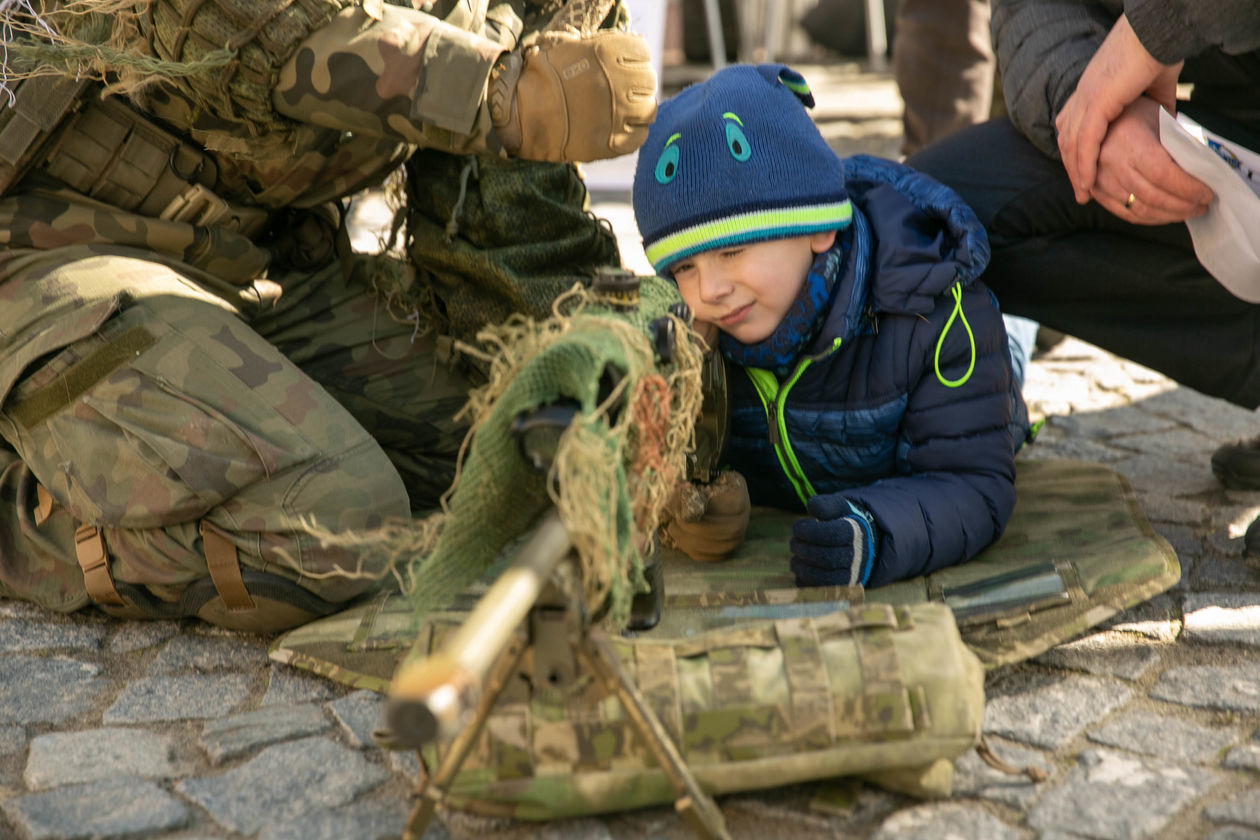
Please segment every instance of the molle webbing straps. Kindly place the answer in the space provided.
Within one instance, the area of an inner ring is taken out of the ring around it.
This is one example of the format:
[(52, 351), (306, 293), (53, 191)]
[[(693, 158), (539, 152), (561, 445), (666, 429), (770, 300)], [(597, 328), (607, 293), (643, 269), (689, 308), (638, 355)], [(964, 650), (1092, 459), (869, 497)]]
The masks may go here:
[(229, 610), (242, 610), (255, 608), (255, 604), (243, 581), (236, 547), (221, 530), (205, 519), (199, 522), (199, 530), (203, 540), (203, 549), (211, 579), (218, 593)]
[(75, 547), (77, 560), (83, 572), (86, 590), (94, 603), (116, 606), (127, 606), (127, 602), (120, 596), (115, 587), (109, 569), (109, 560), (101, 529), (95, 525), (85, 524), (79, 526), (75, 534)]
[(217, 168), (211, 156), (155, 124), (116, 98), (86, 100), (78, 113), (68, 120), (39, 166), (41, 171), (83, 194), (129, 212), (194, 225), (224, 227), (250, 236), (262, 231), (269, 217), (265, 209), (230, 203), (212, 191), (217, 179)]
[(85, 80), (77, 81), (54, 76), (42, 76), (22, 81), (16, 88), (11, 106), (0, 110), (0, 195), (23, 175), (65, 116), (81, 102), (81, 95), (90, 83)]

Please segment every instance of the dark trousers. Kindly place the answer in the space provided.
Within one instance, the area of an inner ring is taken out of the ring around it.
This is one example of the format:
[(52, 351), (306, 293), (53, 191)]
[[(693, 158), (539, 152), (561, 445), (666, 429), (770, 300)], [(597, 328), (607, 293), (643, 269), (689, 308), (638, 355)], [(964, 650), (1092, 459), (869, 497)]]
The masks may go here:
[(1004, 312), (1022, 315), (1154, 369), (1187, 386), (1251, 409), (1260, 404), (1260, 307), (1231, 296), (1197, 261), (1187, 229), (1183, 224), (1154, 227), (1126, 224), (1094, 203), (1077, 205), (1061, 162), (1044, 157), (1005, 117), (959, 131), (911, 156), (906, 163), (952, 187), (971, 205), (988, 231), (994, 255), (983, 279), (996, 293)]

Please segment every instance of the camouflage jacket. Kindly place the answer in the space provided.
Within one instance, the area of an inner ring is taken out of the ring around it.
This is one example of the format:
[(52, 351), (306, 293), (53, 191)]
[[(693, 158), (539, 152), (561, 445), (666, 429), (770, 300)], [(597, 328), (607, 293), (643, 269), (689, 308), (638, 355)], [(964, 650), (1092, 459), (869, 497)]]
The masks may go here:
[[(491, 124), (486, 96), (488, 78), (498, 56), (515, 45), (524, 27), (525, 0), (492, 3), (484, 18), (470, 20), (466, 4), (449, 1), (425, 4), (433, 14), (371, 0), (321, 0), (325, 20), (290, 43), (268, 44), (279, 68), (270, 81), (270, 112), (264, 120), (244, 116), (230, 97), (210, 105), (193, 84), (162, 82), (130, 96), (132, 105), (145, 115), (206, 152), (215, 172), (212, 190), (226, 201), (268, 210), (312, 207), (377, 183), (419, 146), (459, 153), (502, 153)], [(0, 201), (0, 250), (98, 244), (131, 246), (171, 257), (235, 284), (245, 284), (261, 275), (270, 256), (258, 246), (256, 229), (243, 236), (233, 230), (174, 221), (135, 207), (120, 207), (106, 195), (89, 192), (90, 201), (35, 168)], [(234, 95), (241, 74), (221, 85)], [(157, 0), (158, 12), (175, 0)], [(263, 36), (280, 37), (263, 29)]]

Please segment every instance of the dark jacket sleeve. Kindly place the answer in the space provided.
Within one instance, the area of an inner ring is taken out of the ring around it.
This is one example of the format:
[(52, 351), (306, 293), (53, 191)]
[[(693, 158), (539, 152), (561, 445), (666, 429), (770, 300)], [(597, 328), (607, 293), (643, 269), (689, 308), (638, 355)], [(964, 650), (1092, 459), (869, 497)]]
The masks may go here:
[(1106, 4), (1084, 0), (994, 0), (991, 28), (1006, 105), (1010, 118), (1017, 128), (1046, 155), (1058, 160), (1059, 154), (1055, 138), (1054, 119), (1074, 90), (1085, 67), (1122, 11), (1119, 3)]
[(1211, 48), (1218, 48), (1227, 54), (1237, 54), (1260, 48), (1260, 4), (1253, 0), (1125, 0), (1125, 13), (1135, 33), (1147, 51), (1162, 64), (1173, 64)]
[[(866, 486), (844, 491), (843, 495), (871, 512), (881, 532), (881, 543), (869, 587), (909, 578), (968, 560), (1001, 535), (1014, 507), (1015, 448), (1008, 425), (1011, 415), (1010, 364), (1005, 332), (997, 306), (987, 288), (976, 282), (963, 293), (963, 309), (975, 338), (975, 366), (966, 382), (953, 388), (941, 382), (961, 380), (973, 355), (966, 328), (956, 319), (946, 336), (940, 358), (940, 378), (933, 359), (936, 340), (944, 320), (938, 312), (920, 328), (932, 332), (925, 356), (910, 361), (922, 370), (910, 392), (902, 429), (902, 450), (911, 473), (882, 479)], [(940, 305), (953, 309), (953, 299), (947, 294)]]

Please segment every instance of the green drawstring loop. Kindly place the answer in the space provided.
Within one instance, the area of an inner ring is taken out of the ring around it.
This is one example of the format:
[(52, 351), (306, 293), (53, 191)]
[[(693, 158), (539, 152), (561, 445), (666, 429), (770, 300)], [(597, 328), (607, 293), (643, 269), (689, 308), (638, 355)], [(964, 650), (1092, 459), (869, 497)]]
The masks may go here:
[[(963, 311), (961, 301), (962, 295), (960, 282), (956, 282), (950, 291), (955, 301), (955, 306), (940, 335), (936, 346), (934, 359), (936, 376), (943, 386), (951, 388), (960, 387), (968, 381), (974, 369), (976, 354), (974, 335)], [(955, 319), (960, 317), (967, 334), (970, 345), (970, 363), (967, 370), (963, 376), (956, 380), (948, 380), (943, 376), (940, 366), (940, 355), (943, 343)]]

